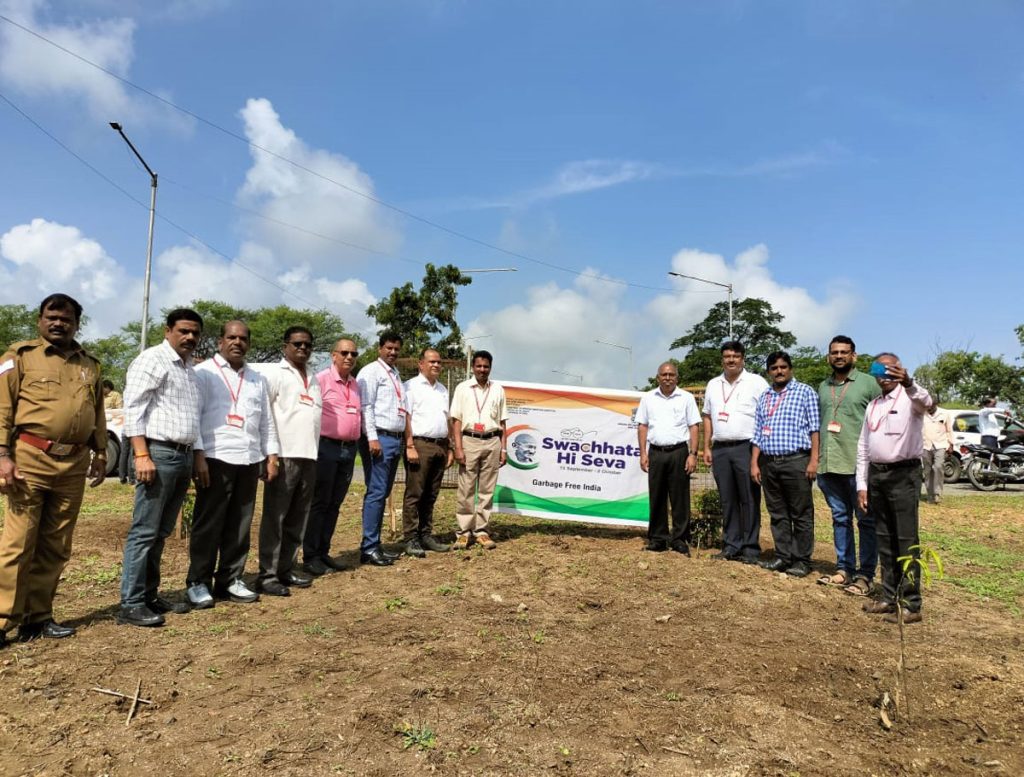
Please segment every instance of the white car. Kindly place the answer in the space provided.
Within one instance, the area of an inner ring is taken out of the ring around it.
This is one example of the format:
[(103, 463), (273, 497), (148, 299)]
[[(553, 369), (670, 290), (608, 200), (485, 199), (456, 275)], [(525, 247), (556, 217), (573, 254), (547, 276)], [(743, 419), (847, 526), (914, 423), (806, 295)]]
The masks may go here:
[[(947, 410), (951, 418), (954, 441), (954, 449), (952, 455), (946, 455), (944, 477), (946, 482), (957, 482), (963, 474), (961, 446), (972, 445), (981, 445), (981, 436), (978, 418), (978, 410)], [(1001, 412), (995, 415), (1004, 429), (999, 438), (1000, 442), (1009, 437), (1024, 439), (1024, 424)]]
[(124, 425), (124, 409), (109, 409), (105, 410), (107, 433), (107, 443), (106, 447), (107, 461), (106, 476), (112, 476), (117, 472), (121, 453), (121, 437)]

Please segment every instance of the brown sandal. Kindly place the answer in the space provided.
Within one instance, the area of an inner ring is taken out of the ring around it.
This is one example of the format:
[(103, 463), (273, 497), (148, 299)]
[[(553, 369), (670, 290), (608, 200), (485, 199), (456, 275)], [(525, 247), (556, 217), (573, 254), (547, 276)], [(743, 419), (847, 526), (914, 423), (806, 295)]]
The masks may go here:
[(840, 587), (844, 588), (852, 584), (848, 573), (844, 570), (839, 570), (835, 573), (830, 575), (823, 575), (816, 580), (819, 585)]
[(865, 578), (861, 576), (855, 576), (852, 583), (844, 587), (844, 591), (850, 595), (862, 597), (870, 595), (871, 589), (871, 583)]

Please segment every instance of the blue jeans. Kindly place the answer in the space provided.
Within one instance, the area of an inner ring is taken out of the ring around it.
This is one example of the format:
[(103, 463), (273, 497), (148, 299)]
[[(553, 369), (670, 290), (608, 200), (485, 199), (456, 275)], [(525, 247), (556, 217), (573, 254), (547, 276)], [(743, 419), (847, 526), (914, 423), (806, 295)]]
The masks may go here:
[(403, 442), (402, 438), (380, 435), (378, 440), (382, 450), (381, 455), (376, 457), (371, 456), (366, 438), (360, 439), (360, 447), (366, 490), (362, 513), (363, 535), (360, 548), (363, 554), (370, 553), (381, 546), (381, 530), (385, 504), (393, 486), (402, 452)]
[(331, 542), (336, 526), (341, 505), (347, 494), (352, 479), (358, 446), (356, 441), (348, 443), (320, 436), (316, 469), (316, 480), (303, 542), (303, 553), (306, 563), (329, 555)]
[(150, 445), (150, 455), (157, 472), (152, 483), (136, 485), (132, 523), (125, 541), (121, 587), (121, 607), (131, 607), (151, 602), (157, 597), (160, 581), (160, 565), (165, 539), (173, 532), (178, 514), (184, 501), (193, 471), (193, 454), (164, 446), (153, 441)]
[[(878, 545), (874, 515), (866, 513), (857, 506), (856, 475), (826, 473), (818, 475), (817, 481), (832, 513), (835, 545), (837, 557), (837, 567), (851, 576), (860, 576), (871, 582), (875, 574), (878, 556)], [(853, 525), (853, 517), (856, 516), (860, 547), (858, 567)]]

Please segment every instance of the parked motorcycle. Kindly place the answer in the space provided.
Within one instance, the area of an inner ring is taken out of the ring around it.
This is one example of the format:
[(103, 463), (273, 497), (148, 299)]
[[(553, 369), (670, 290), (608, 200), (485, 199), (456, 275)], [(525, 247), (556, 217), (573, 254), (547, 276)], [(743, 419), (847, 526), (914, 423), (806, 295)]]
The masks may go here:
[(967, 445), (972, 457), (966, 467), (967, 478), (975, 488), (982, 491), (994, 491), (1000, 484), (1024, 482), (1024, 444), (1014, 443), (998, 450), (994, 450), (978, 445)]

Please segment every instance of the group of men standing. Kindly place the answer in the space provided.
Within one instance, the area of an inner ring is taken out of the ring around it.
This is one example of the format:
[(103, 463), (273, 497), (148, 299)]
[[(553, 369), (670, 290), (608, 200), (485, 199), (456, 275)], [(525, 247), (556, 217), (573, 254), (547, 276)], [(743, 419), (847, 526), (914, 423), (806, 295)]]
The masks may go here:
[[(457, 386), (451, 405), (440, 376), (442, 356), (432, 348), (421, 352), (417, 377), (402, 383), (396, 365), (403, 339), (392, 331), (380, 335), (377, 359), (353, 375), (359, 347), (347, 337), (334, 343), (329, 367), (314, 375), (307, 364), (314, 349), (313, 333), (299, 325), (284, 331), (282, 360), (274, 364), (249, 365), (250, 331), (242, 320), (222, 325), (215, 355), (194, 366), (192, 356), (202, 336), (203, 320), (197, 312), (182, 307), (168, 313), (162, 343), (144, 350), (128, 368), (123, 401), (125, 433), (136, 487), (132, 519), (124, 549), (118, 622), (139, 626), (161, 626), (166, 614), (213, 607), (217, 598), (248, 604), (264, 595), (289, 596), (292, 588), (310, 587), (313, 578), (344, 567), (331, 553), (331, 540), (361, 451), (367, 492), (362, 507), (361, 564), (389, 567), (401, 554), (387, 552), (380, 541), (383, 516), (400, 461), (406, 461), (407, 483), (403, 512), (404, 552), (415, 557), (451, 549), (433, 536), (433, 511), (445, 469), (457, 460), (460, 466), (456, 547), (496, 547), (487, 530), (498, 470), (504, 462), (505, 400), (503, 388), (489, 379), (492, 357), (485, 350), (475, 353), (472, 378)], [(100, 378), (100, 365), (75, 340), (83, 308), (68, 295), (54, 294), (42, 301), (38, 319), (39, 339), (13, 344), (0, 361), (0, 454), (0, 490), (9, 502), (0, 547), (0, 646), (6, 645), (8, 628), (18, 624), (18, 639), (71, 637), (75, 628), (55, 622), (51, 608), (58, 580), (67, 561), (87, 474), (96, 486), (104, 479), (107, 436), (103, 401), (114, 388)], [(194, 479), (197, 488), (190, 535), (185, 602), (171, 601), (160, 592), (162, 552)], [(243, 579), (259, 480), (265, 482), (256, 581), (252, 588)]]
[[(865, 604), (864, 611), (896, 620), (897, 600), (905, 606), (904, 622), (921, 621), (921, 601), (918, 576), (904, 574), (899, 558), (916, 555), (924, 419), (935, 407), (927, 391), (915, 383), (894, 353), (879, 354), (868, 375), (856, 369), (856, 346), (851, 338), (839, 334), (830, 341), (827, 359), (832, 371), (816, 390), (794, 379), (791, 356), (780, 350), (768, 355), (765, 366), (770, 381), (746, 370), (744, 345), (732, 340), (721, 345), (722, 373), (708, 382), (700, 415), (692, 395), (678, 387), (677, 369), (670, 361), (659, 366), (658, 387), (643, 396), (637, 415), (640, 462), (649, 479), (650, 521), (648, 551), (675, 550), (689, 556), (689, 475), (694, 471), (699, 424), (703, 424), (703, 460), (711, 466), (720, 494), (723, 516), (723, 549), (713, 557), (754, 565), (800, 578), (810, 575), (814, 516), (812, 485), (816, 480), (832, 513), (837, 571), (819, 577), (819, 584), (839, 587), (853, 596), (869, 596), (879, 560), (881, 564), (881, 598)], [(760, 561), (760, 503), (762, 495), (770, 517), (775, 551), (771, 559)], [(667, 503), (671, 503), (673, 527), (669, 533)]]

